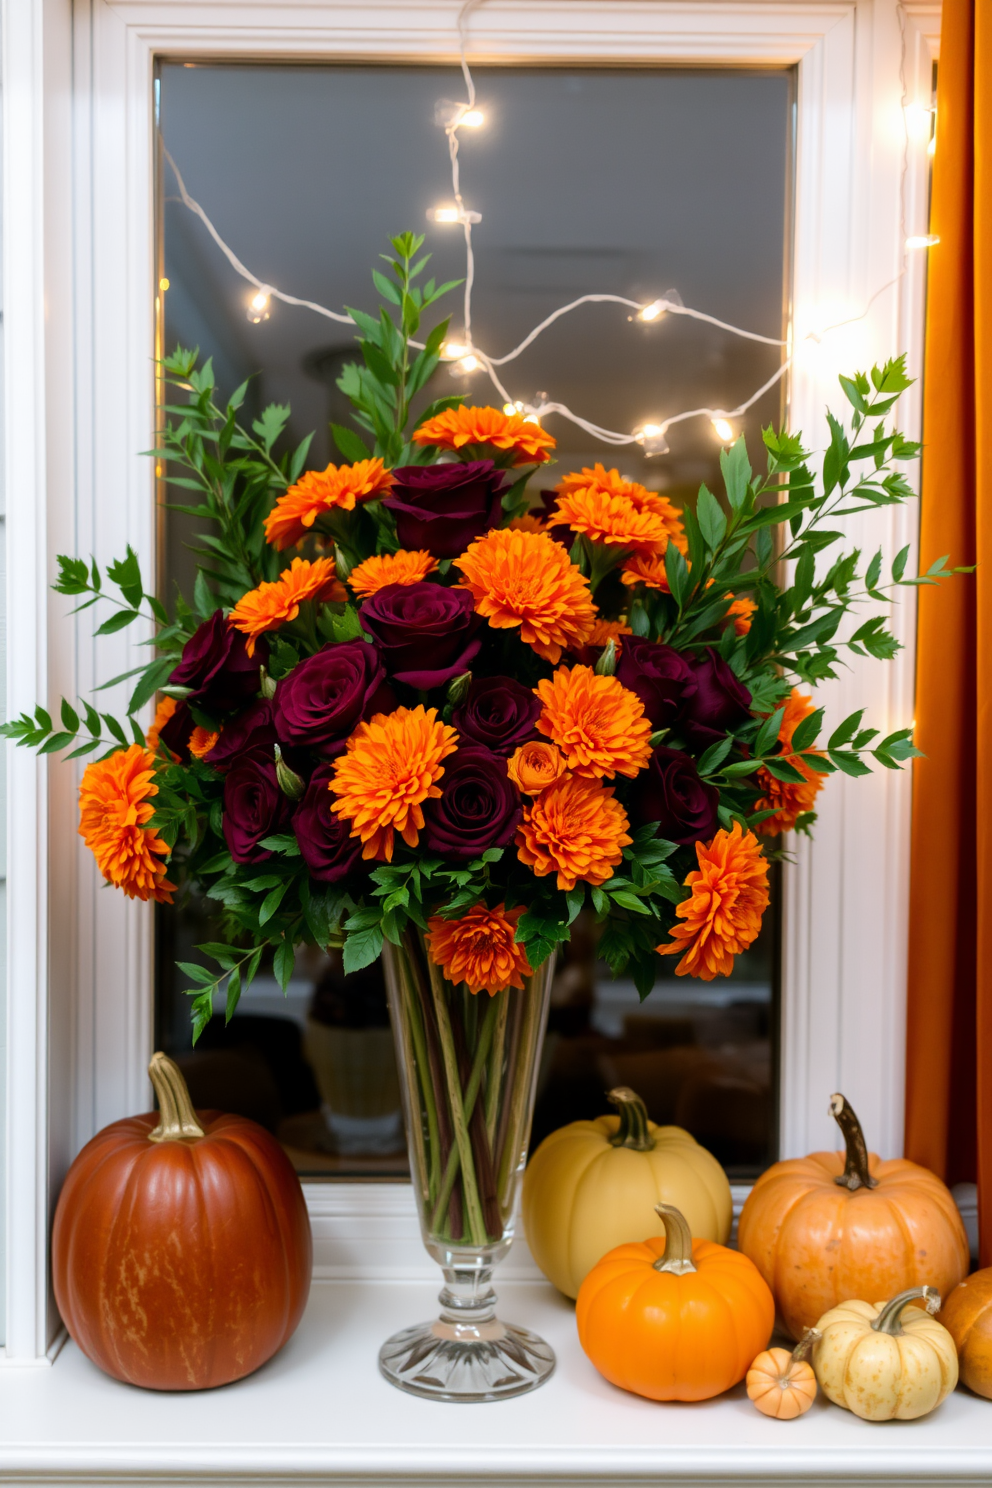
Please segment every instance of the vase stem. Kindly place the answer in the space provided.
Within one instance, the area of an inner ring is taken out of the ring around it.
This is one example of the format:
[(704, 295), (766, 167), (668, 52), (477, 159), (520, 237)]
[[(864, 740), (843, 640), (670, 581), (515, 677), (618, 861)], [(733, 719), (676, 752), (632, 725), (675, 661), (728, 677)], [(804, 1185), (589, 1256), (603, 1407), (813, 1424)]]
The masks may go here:
[(486, 1234), (473, 1161), (471, 1143), (462, 1102), (457, 1057), (440, 969), (430, 960), (428, 967), (446, 1080), (450, 1115), (460, 1159), (469, 1239), (475, 1245), (485, 1245)]
[[(474, 1062), (464, 1096), (464, 1112), (467, 1120), (471, 1118), (478, 1095), (490, 1041), (498, 1012), (497, 1001), (493, 999), (487, 1012), (480, 1036)], [(442, 1216), (447, 1205), (459, 1170), (460, 1154), (458, 1147), (453, 1147), (449, 1154), (442, 1184), (435, 1203), (431, 1222), (434, 1229), (439, 1228)]]

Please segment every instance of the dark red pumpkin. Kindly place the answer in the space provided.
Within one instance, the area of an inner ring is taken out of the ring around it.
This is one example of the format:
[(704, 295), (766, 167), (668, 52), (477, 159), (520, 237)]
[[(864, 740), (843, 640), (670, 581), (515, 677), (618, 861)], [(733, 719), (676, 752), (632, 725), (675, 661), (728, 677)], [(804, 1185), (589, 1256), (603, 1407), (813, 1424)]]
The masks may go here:
[(159, 1390), (194, 1390), (224, 1385), (253, 1372), (281, 1348), (298, 1326), (308, 1297), (312, 1264), (311, 1229), (299, 1180), (280, 1146), (263, 1128), (244, 1118), (212, 1112), (194, 1113), (181, 1072), (171, 1059), (156, 1053), (149, 1069), (161, 1111), (113, 1123), (91, 1140), (71, 1165), (56, 1210), (53, 1235), (53, 1276), (56, 1301), (70, 1336), (93, 1362), (116, 1379)]

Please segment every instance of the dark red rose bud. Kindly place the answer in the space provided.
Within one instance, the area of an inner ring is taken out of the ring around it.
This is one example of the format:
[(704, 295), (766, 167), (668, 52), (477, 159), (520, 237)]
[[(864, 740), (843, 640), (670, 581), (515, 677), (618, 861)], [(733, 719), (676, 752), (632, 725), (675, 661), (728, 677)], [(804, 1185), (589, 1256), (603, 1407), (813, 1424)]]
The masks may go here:
[(184, 648), (181, 661), (170, 676), (170, 685), (189, 687), (191, 692), (187, 700), (211, 713), (223, 713), (240, 707), (259, 692), (260, 684), (259, 668), (268, 661), (268, 646), (263, 637), (257, 638), (253, 657), (248, 657), (246, 637), (231, 626), (220, 609), (197, 629)]
[(225, 840), (234, 860), (240, 863), (261, 863), (272, 856), (271, 850), (259, 847), (261, 840), (275, 833), (285, 831), (290, 821), (291, 803), (279, 787), (274, 759), (259, 753), (250, 753), (242, 758), (230, 771), (225, 779), (223, 801), (223, 823)]
[(531, 737), (543, 706), (533, 691), (511, 677), (496, 676), (473, 680), (463, 703), (453, 711), (451, 722), (460, 736), (468, 742), (480, 744), (498, 754), (509, 756), (517, 746)]
[(186, 702), (177, 702), (175, 710), (159, 731), (159, 741), (180, 758), (183, 763), (189, 763), (190, 757), (188, 746), (190, 737), (195, 726), (195, 721)]
[(751, 694), (735, 675), (726, 661), (710, 646), (701, 656), (686, 655), (696, 688), (687, 698), (680, 729), (692, 747), (701, 751), (747, 721), (750, 716)]
[(350, 824), (330, 811), (335, 798), (328, 787), (334, 768), (328, 764), (318, 766), (311, 778), (309, 785), (293, 816), (292, 827), (311, 876), (315, 881), (329, 884), (341, 881), (357, 869), (361, 861), (362, 845), (359, 838), (350, 836)]
[(376, 695), (385, 682), (385, 671), (375, 647), (362, 640), (328, 644), (314, 655), (301, 661), (289, 674), (278, 682), (272, 704), (276, 734), (281, 744), (310, 748), (327, 757), (339, 754), (356, 726), (376, 704)]
[(630, 797), (630, 816), (636, 826), (657, 822), (657, 835), (682, 846), (710, 839), (718, 828), (719, 791), (701, 779), (691, 758), (685, 753), (661, 745), (655, 748), (648, 766), (636, 777)]
[(402, 467), (393, 471), (394, 484), (391, 494), (382, 504), (394, 513), (399, 541), (408, 550), (428, 550), (436, 558), (453, 558), (463, 553), (473, 539), (499, 524), (502, 518), (501, 497), (506, 484), (503, 473), (495, 469), (492, 459), (465, 463)]
[(443, 685), (468, 668), (481, 647), (481, 637), (476, 637), (481, 620), (474, 612), (471, 596), (466, 591), (447, 588), (439, 584), (425, 581), (408, 586), (397, 584), (383, 586), (361, 606), (361, 625), (374, 639), (386, 670), (393, 679), (419, 689), (429, 689)]
[(692, 658), (665, 644), (634, 636), (624, 636), (614, 675), (621, 684), (638, 696), (654, 729), (672, 728), (681, 717), (696, 691), (697, 684), (691, 668)]
[(522, 818), (522, 806), (519, 794), (508, 778), (506, 760), (478, 745), (461, 746), (446, 762), (441, 783), (441, 797), (425, 804), (426, 841), (429, 849), (450, 858), (465, 860), (477, 857), (488, 848), (506, 846), (512, 839)]
[(277, 738), (273, 722), (271, 701), (257, 700), (233, 718), (224, 723), (217, 741), (204, 759), (210, 766), (221, 771), (231, 768), (250, 752), (262, 754), (274, 760), (274, 748)]

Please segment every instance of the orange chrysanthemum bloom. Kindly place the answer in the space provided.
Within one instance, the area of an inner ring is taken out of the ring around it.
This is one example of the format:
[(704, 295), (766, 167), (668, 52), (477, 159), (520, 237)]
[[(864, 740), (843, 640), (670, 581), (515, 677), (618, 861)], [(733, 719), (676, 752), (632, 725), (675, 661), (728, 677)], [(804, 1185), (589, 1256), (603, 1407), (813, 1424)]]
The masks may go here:
[(85, 768), (79, 792), (80, 810), (79, 833), (90, 848), (105, 879), (125, 892), (129, 898), (170, 904), (176, 887), (167, 880), (165, 858), (170, 847), (147, 824), (155, 812), (150, 800), (159, 793), (154, 781), (154, 755), (137, 743)]
[(386, 585), (397, 584), (409, 586), (421, 581), (438, 567), (437, 561), (428, 551), (401, 551), (394, 554), (385, 554), (371, 557), (356, 566), (348, 576), (348, 584), (360, 598), (369, 598)]
[(513, 451), (513, 466), (534, 463), (546, 463), (557, 441), (537, 423), (526, 419), (519, 413), (508, 415), (493, 407), (459, 407), (444, 411), (421, 425), (412, 436), (413, 442), (422, 445), (432, 445), (457, 451), (469, 446), (487, 445), (498, 451)]
[(556, 745), (542, 741), (531, 741), (517, 748), (506, 764), (509, 778), (524, 794), (535, 796), (552, 784), (564, 773), (567, 765)]
[(734, 599), (727, 613), (727, 618), (733, 620), (734, 628), (737, 635), (742, 636), (747, 634), (751, 627), (751, 618), (757, 609), (756, 603), (748, 597), (742, 596)]
[(676, 907), (676, 915), (686, 923), (672, 927), (673, 941), (656, 948), (661, 955), (682, 954), (676, 969), (676, 975), (691, 975), (710, 982), (717, 975), (730, 975), (735, 956), (749, 947), (758, 936), (764, 911), (769, 903), (768, 866), (755, 835), (735, 822), (732, 832), (720, 829), (710, 844), (696, 843), (698, 871), (690, 872), (684, 883), (692, 893)]
[(614, 798), (614, 791), (598, 781), (566, 774), (546, 789), (524, 810), (523, 821), (517, 833), (518, 858), (539, 877), (557, 873), (557, 887), (568, 892), (579, 880), (598, 886), (612, 877), (614, 868), (622, 861), (622, 849), (632, 841), (627, 832), (628, 818), (623, 806)]
[(637, 551), (655, 552), (664, 551), (669, 539), (669, 534), (661, 517), (649, 508), (638, 509), (628, 496), (610, 494), (591, 488), (583, 488), (560, 496), (557, 506), (548, 519), (550, 525), (566, 524), (574, 532), (585, 535), (592, 542), (619, 546)]
[(213, 748), (220, 736), (220, 731), (211, 731), (201, 726), (196, 726), (192, 731), (188, 744), (188, 748), (191, 755), (198, 759), (204, 759)]
[(442, 970), (446, 978), (454, 984), (464, 982), (472, 994), (485, 990), (491, 996), (512, 986), (523, 991), (523, 978), (533, 975), (524, 947), (515, 941), (515, 927), (524, 910), (523, 905), (507, 911), (502, 903), (492, 910), (481, 902), (456, 921), (437, 916), (429, 918), (426, 939), (432, 959)]
[(398, 831), (408, 846), (415, 847), (424, 824), (422, 802), (442, 795), (436, 784), (444, 773), (442, 761), (456, 749), (459, 738), (455, 729), (438, 721), (437, 709), (418, 706), (413, 709), (402, 707), (389, 714), (375, 714), (369, 722), (359, 724), (348, 740), (346, 753), (336, 761), (329, 788), (337, 798), (330, 810), (353, 824), (350, 836), (358, 836), (364, 845), (362, 858), (392, 860), (394, 833)]
[(581, 471), (567, 475), (554, 487), (559, 498), (570, 497), (581, 491), (593, 491), (605, 496), (621, 498), (629, 502), (638, 513), (649, 513), (661, 523), (665, 535), (661, 551), (671, 539), (683, 553), (687, 552), (687, 544), (680, 512), (664, 494), (649, 490), (641, 483), (624, 479), (616, 468), (607, 470), (598, 462), (592, 467), (584, 467)]
[(248, 656), (253, 655), (255, 642), (259, 636), (297, 618), (301, 604), (309, 600), (340, 601), (346, 599), (346, 592), (336, 577), (334, 559), (321, 557), (313, 562), (297, 557), (275, 582), (264, 582), (244, 595), (231, 611), (230, 624), (249, 637), (247, 648)]
[(536, 533), (546, 532), (546, 522), (534, 512), (526, 512), (511, 519), (506, 525), (508, 529)]
[[(776, 814), (757, 824), (755, 829), (760, 835), (773, 836), (793, 828), (800, 816), (814, 810), (817, 795), (825, 782), (825, 776), (808, 764), (803, 756), (794, 756), (788, 761), (805, 777), (803, 783), (778, 781), (763, 767), (758, 771), (757, 778), (763, 794), (754, 807), (756, 811), (775, 808)], [(787, 701), (779, 734), (782, 754), (789, 754), (792, 748), (792, 738), (797, 725), (814, 710), (812, 699), (793, 689)], [(812, 750), (807, 754), (820, 753)]]
[(300, 542), (307, 534), (319, 517), (335, 509), (346, 511), (353, 510), (357, 502), (388, 493), (394, 484), (394, 477), (378, 457), (339, 467), (331, 463), (322, 471), (308, 471), (294, 485), (290, 486), (265, 519), (266, 540), (280, 550)]
[(164, 696), (158, 703), (153, 721), (145, 736), (145, 743), (148, 750), (154, 755), (158, 751), (161, 731), (175, 713), (177, 705), (177, 700), (169, 696)]
[(647, 587), (668, 594), (670, 590), (663, 554), (637, 553), (623, 563), (620, 576), (623, 583), (631, 588), (642, 582)]
[(573, 648), (573, 653), (580, 662), (591, 664), (595, 661), (594, 651), (605, 647), (612, 640), (615, 646), (615, 653), (619, 658), (622, 648), (622, 636), (633, 634), (631, 628), (620, 620), (614, 621), (598, 618), (594, 623), (586, 645), (579, 648)]
[(454, 565), (462, 573), (477, 610), (495, 628), (520, 627), (521, 639), (552, 664), (560, 659), (563, 649), (586, 643), (597, 614), (588, 583), (563, 546), (545, 534), (498, 529), (476, 539)]
[(617, 773), (632, 778), (649, 763), (651, 756), (650, 738), (652, 729), (639, 697), (621, 684), (615, 676), (598, 676), (590, 666), (579, 665), (572, 668), (560, 667), (552, 679), (542, 679), (534, 690), (545, 706), (536, 727), (552, 739), (564, 753), (568, 768), (578, 775), (597, 778), (612, 777)]

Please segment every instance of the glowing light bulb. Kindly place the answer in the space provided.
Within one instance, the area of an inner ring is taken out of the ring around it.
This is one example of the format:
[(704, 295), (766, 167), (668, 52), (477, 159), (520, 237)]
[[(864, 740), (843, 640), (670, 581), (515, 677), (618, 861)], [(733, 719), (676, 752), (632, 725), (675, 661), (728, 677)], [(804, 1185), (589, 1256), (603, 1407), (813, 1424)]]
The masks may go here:
[(268, 292), (260, 289), (249, 300), (247, 315), (248, 321), (256, 325), (269, 318), (269, 310), (270, 296)]
[(643, 322), (652, 322), (662, 317), (665, 313), (667, 306), (665, 301), (657, 300), (641, 308), (637, 315), (637, 319)]
[(642, 445), (645, 455), (649, 456), (669, 453), (669, 446), (666, 439), (664, 425), (649, 422), (634, 431), (634, 439)]
[(170, 280), (166, 277), (161, 277), (159, 283), (159, 288), (162, 293), (168, 290), (170, 286)]
[(532, 410), (528, 412), (524, 413), (524, 422), (540, 426), (540, 418), (538, 414)]
[(909, 136), (919, 142), (929, 139), (932, 117), (934, 112), (933, 108), (917, 102), (907, 104), (904, 111)]
[(474, 108), (466, 111), (458, 121), (458, 124), (472, 128), (478, 128), (484, 125), (486, 116), (481, 110)]
[(717, 436), (721, 443), (727, 444), (733, 442), (735, 438), (735, 433), (733, 428), (729, 421), (721, 415), (715, 415), (711, 420), (712, 425)]
[(940, 241), (939, 235), (931, 234), (909, 236), (906, 240), (905, 245), (907, 250), (912, 251), (920, 249), (927, 248), (937, 245)]
[(451, 340), (444, 343), (441, 349), (441, 356), (443, 360), (450, 361), (457, 361), (467, 356), (471, 350), (467, 345), (457, 341)]
[(465, 376), (479, 369), (481, 364), (478, 358), (473, 354), (469, 353), (453, 363), (450, 370), (452, 376)]
[(427, 215), (428, 220), (441, 224), (457, 223), (459, 219), (459, 214), (457, 206), (451, 205), (441, 205), (428, 210)]

